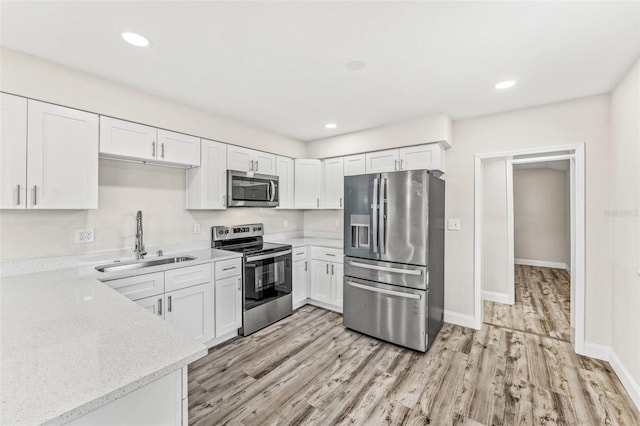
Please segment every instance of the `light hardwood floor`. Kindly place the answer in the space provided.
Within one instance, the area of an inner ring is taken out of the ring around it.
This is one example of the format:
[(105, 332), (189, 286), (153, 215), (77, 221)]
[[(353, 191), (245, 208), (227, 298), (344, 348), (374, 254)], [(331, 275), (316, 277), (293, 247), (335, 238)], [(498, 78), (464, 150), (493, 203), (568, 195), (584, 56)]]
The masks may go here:
[(211, 350), (207, 356), (192, 364), (189, 369), (189, 424), (195, 425), (237, 424), (256, 425), (287, 424), (436, 425), (522, 425), (563, 424), (603, 425), (607, 424), (640, 425), (640, 416), (609, 364), (574, 354), (569, 343), (554, 337), (488, 324), (478, 331), (446, 323), (428, 352), (424, 354), (379, 341), (344, 328), (340, 314), (305, 305), (290, 317), (247, 337), (239, 337)]

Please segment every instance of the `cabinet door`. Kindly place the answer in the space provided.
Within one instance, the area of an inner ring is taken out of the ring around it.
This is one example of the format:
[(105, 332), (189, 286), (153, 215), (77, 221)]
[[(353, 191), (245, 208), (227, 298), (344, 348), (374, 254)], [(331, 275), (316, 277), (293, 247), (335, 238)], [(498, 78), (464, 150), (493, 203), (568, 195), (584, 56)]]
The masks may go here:
[(399, 154), (397, 149), (391, 149), (393, 150), (378, 151), (365, 154), (366, 168), (366, 173), (377, 173), (394, 171), (398, 170), (398, 166)]
[(276, 175), (279, 176), (279, 208), (285, 208), (290, 209), (294, 208), (294, 160), (290, 158), (281, 156), (276, 156)]
[(323, 160), (323, 193), (321, 206), (330, 209), (339, 209), (343, 208), (344, 178), (344, 162), (342, 157)]
[(141, 306), (145, 309), (149, 311), (153, 314), (160, 317), (160, 318), (164, 318), (164, 294), (136, 300), (135, 299), (135, 303)]
[(255, 160), (254, 167), (254, 171), (259, 174), (276, 175), (276, 155), (258, 151), (254, 151), (253, 159)]
[(0, 93), (0, 114), (1, 118), (0, 139), (0, 208), (5, 209), (25, 208), (27, 187), (26, 177), (27, 173), (27, 104), (26, 98)]
[(100, 116), (100, 154), (105, 154), (109, 156), (151, 160), (157, 159), (157, 128), (104, 116)]
[(177, 328), (194, 338), (202, 342), (206, 342), (210, 340), (215, 336), (214, 319), (214, 306), (213, 283), (207, 283), (170, 292), (165, 293), (166, 306), (165, 319)]
[(231, 332), (237, 331), (242, 325), (242, 319), (241, 315), (242, 309), (242, 275), (218, 280), (215, 283), (215, 332), (218, 337)]
[(337, 263), (331, 263), (332, 271), (332, 281), (334, 292), (334, 303), (342, 308), (343, 305), (343, 296), (344, 274), (344, 269), (343, 264)]
[(174, 132), (162, 129), (157, 129), (158, 146), (157, 159), (177, 164), (196, 166), (200, 166), (201, 162), (200, 156), (201, 152), (200, 147), (201, 139), (196, 137), (184, 134)]
[(364, 174), (366, 173), (365, 160), (365, 154), (357, 154), (353, 155), (344, 157), (344, 176)]
[(227, 144), (203, 139), (201, 146), (201, 166), (192, 168), (186, 170), (186, 209), (226, 209), (227, 157)]
[(320, 160), (310, 159), (295, 159), (295, 169), (294, 173), (295, 177), (295, 195), (294, 200), (296, 209), (314, 209), (319, 208), (322, 186), (322, 166)]
[(253, 151), (249, 149), (232, 145), (227, 145), (227, 167), (229, 170), (246, 171), (253, 171), (254, 164), (253, 155)]
[(28, 204), (30, 208), (55, 209), (96, 209), (98, 205), (98, 153), (99, 124), (98, 115), (37, 101), (28, 100), (28, 145), (27, 168)]
[(310, 298), (322, 302), (333, 303), (332, 287), (330, 271), (330, 262), (311, 260)]
[(418, 170), (423, 169), (445, 171), (444, 158), (444, 150), (439, 144), (435, 143), (424, 145), (400, 148), (399, 151), (400, 166), (402, 170)]
[(293, 305), (304, 302), (308, 297), (308, 261), (305, 260), (301, 261), (293, 262), (292, 273), (292, 297)]

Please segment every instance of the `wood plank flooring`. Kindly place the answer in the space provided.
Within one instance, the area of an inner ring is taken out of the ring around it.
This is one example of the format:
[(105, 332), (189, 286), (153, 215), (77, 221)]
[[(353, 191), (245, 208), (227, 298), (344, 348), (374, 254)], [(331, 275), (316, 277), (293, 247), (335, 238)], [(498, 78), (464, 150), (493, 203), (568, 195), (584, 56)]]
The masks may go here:
[(479, 331), (446, 323), (428, 353), (424, 354), (383, 342), (344, 328), (341, 314), (306, 305), (289, 317), (248, 337), (239, 337), (211, 350), (208, 355), (189, 366), (189, 424), (194, 426), (223, 424), (240, 425), (322, 425), (345, 424), (368, 425), (540, 425), (544, 424), (621, 425), (640, 425), (640, 415), (608, 363), (576, 355), (569, 342), (539, 333), (486, 323)]
[(564, 270), (520, 265), (515, 265), (515, 305), (510, 305), (487, 301), (484, 301), (484, 322), (490, 324), (556, 338), (565, 341), (571, 341), (570, 310), (570, 282), (568, 273)]

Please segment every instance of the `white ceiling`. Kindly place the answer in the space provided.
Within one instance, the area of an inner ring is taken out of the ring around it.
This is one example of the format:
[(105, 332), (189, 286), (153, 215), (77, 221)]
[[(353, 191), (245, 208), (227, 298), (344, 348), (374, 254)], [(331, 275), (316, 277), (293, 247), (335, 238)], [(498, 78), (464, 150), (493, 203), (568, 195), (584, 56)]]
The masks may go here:
[[(6, 46), (192, 106), (302, 140), (312, 140), (441, 112), (458, 119), (609, 92), (640, 54), (640, 2), (299, 2), (243, 2), (129, 1), (45, 2), (1, 1), (1, 43)], [(149, 48), (136, 48), (125, 43), (119, 35), (124, 31), (140, 32), (153, 42)], [(515, 79), (518, 83), (513, 89), (495, 91), (494, 84), (505, 79)], [(359, 71), (349, 71), (344, 64), (357, 59), (367, 65)], [(337, 122), (337, 129), (323, 128), (326, 121)]]

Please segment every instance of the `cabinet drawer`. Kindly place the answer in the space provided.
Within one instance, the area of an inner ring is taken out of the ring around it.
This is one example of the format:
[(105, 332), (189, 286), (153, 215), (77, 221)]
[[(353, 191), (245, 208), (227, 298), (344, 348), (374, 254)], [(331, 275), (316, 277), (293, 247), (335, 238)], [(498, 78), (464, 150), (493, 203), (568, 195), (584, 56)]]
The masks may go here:
[(106, 282), (110, 287), (132, 300), (136, 300), (157, 295), (164, 293), (165, 289), (164, 272), (158, 272), (156, 273), (148, 274), (130, 277)]
[(338, 263), (343, 263), (343, 250), (339, 249), (322, 247), (312, 247), (311, 249), (312, 259), (320, 260)]
[(176, 290), (200, 284), (211, 282), (211, 263), (207, 263), (188, 267), (169, 270), (165, 271), (165, 291), (167, 292)]
[(292, 255), (292, 260), (293, 262), (307, 260), (307, 247), (296, 247), (298, 248), (293, 248)]
[(223, 261), (215, 262), (215, 280), (218, 280), (242, 274), (242, 258), (237, 258)]

